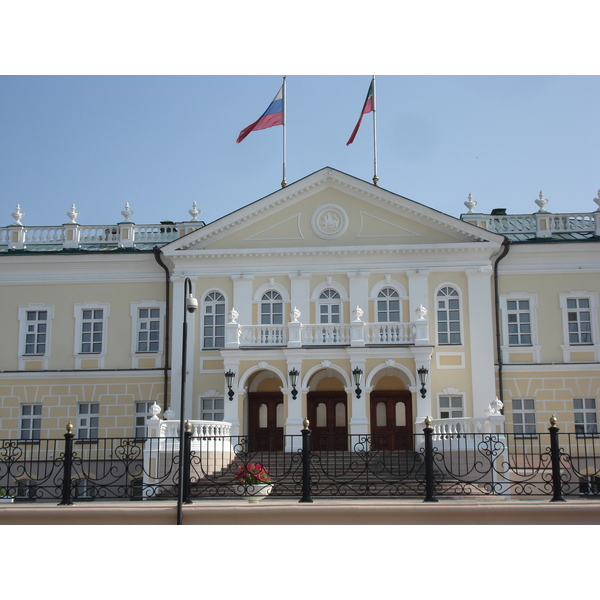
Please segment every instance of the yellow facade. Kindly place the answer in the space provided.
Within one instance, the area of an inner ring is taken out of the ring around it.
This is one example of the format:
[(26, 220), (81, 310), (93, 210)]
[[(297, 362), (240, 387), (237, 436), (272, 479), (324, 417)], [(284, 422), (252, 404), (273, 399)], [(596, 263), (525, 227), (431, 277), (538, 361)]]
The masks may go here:
[[(69, 421), (102, 437), (128, 437), (140, 433), (148, 406), (154, 403), (178, 419), (181, 401), (183, 322), (187, 323), (185, 418), (196, 420), (222, 419), (232, 423), (232, 432), (245, 434), (259, 429), (297, 435), (307, 415), (317, 428), (341, 428), (348, 434), (367, 434), (384, 427), (418, 433), (425, 418), (463, 420), (487, 418), (497, 395), (504, 403), (507, 431), (526, 422), (541, 432), (553, 413), (563, 431), (573, 431), (581, 414), (586, 428), (596, 420), (600, 393), (598, 298), (600, 291), (597, 235), (553, 238), (552, 222), (544, 219), (540, 237), (513, 236), (487, 215), (467, 213), (458, 220), (327, 167), (210, 224), (190, 222), (176, 224), (177, 235), (155, 241), (141, 244), (133, 224), (123, 227), (122, 243), (88, 244), (80, 241), (77, 251), (61, 242), (38, 247), (27, 243), (26, 227), (10, 227), (7, 246), (0, 248), (3, 340), (0, 350), (0, 438), (61, 437)], [(184, 286), (189, 284), (200, 308), (194, 313), (184, 314)], [(235, 374), (231, 402), (223, 374), (229, 369)], [(299, 374), (295, 400), (289, 374), (294, 368)], [(362, 370), (358, 393), (352, 371)], [(427, 369), (425, 385), (420, 383), (418, 370)]]

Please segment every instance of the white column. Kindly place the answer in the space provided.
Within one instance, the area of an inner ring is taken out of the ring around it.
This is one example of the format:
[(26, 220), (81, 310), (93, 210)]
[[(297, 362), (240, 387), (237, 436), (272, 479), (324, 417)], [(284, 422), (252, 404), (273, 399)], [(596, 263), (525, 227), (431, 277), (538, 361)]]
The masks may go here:
[(374, 320), (369, 314), (369, 302), (368, 273), (359, 271), (347, 273), (349, 280), (349, 300), (350, 320), (352, 320), (352, 311), (356, 309), (357, 306), (363, 310), (363, 315), (362, 320), (366, 322), (370, 322)]
[[(351, 408), (348, 426), (349, 434), (354, 435), (368, 435), (368, 429), (367, 404), (368, 400), (366, 391), (366, 382), (367, 378), (366, 365), (366, 358), (363, 352), (359, 355), (349, 351), (350, 357), (350, 376), (352, 383), (352, 387), (346, 388), (346, 391), (349, 395), (350, 404)], [(362, 381), (360, 386), (361, 390), (361, 396), (357, 399), (356, 392), (356, 387), (353, 380), (352, 371), (357, 367), (363, 370), (363, 374)]]
[(483, 417), (489, 405), (495, 398), (496, 393), (494, 359), (494, 329), (491, 325), (495, 321), (492, 309), (494, 305), (492, 294), (491, 276), (493, 271), (491, 266), (484, 266), (479, 268), (467, 270), (468, 282), (468, 306), (463, 314), (468, 316), (469, 340), (471, 364), (471, 373), (474, 417)]
[(414, 271), (410, 271), (407, 273), (409, 281), (409, 287), (408, 291), (409, 297), (409, 318), (403, 317), (403, 321), (414, 321), (417, 309), (422, 305), (430, 314), (429, 305), (428, 282), (428, 271), (420, 269)]
[[(433, 375), (431, 367), (431, 359), (433, 351), (432, 347), (415, 347), (410, 348), (415, 361), (414, 376), (416, 382), (417, 408), (417, 413), (414, 419), (414, 423), (422, 423), (427, 416), (432, 416), (434, 411), (433, 403), (436, 396), (432, 393), (433, 387)], [(420, 393), (421, 386), (418, 374), (418, 368), (424, 367), (429, 370), (428, 380), (425, 387), (426, 391), (424, 399)]]
[(229, 391), (223, 374), (224, 417), (224, 421), (231, 423), (231, 436), (239, 436), (241, 427), (239, 418), (240, 396), (244, 397), (244, 390), (239, 390), (238, 386), (239, 378), (239, 359), (224, 357), (224, 373), (230, 370), (236, 374), (233, 382), (232, 389), (234, 393), (232, 400), (229, 400)]
[(290, 284), (290, 305), (292, 312), (296, 307), (300, 312), (300, 316), (298, 320), (302, 323), (306, 324), (310, 323), (310, 274), (299, 272), (295, 274), (289, 274)]
[(253, 323), (252, 319), (253, 285), (253, 275), (240, 274), (232, 277), (233, 283), (233, 296), (231, 308), (235, 308), (238, 314), (237, 322), (241, 325), (249, 325)]
[(294, 440), (294, 448), (290, 446), (291, 439), (286, 437), (286, 451), (297, 450), (301, 443), (301, 434), (303, 417), (302, 410), (305, 401), (303, 396), (307, 391), (302, 385), (304, 377), (302, 370), (302, 358), (289, 353), (287, 356), (287, 373), (295, 368), (300, 373), (296, 388), (298, 393), (296, 399), (292, 399), (292, 389), (288, 379), (288, 385), (281, 390), (285, 395), (285, 402), (287, 406), (287, 415), (284, 432), (287, 437), (291, 435), (296, 436)]

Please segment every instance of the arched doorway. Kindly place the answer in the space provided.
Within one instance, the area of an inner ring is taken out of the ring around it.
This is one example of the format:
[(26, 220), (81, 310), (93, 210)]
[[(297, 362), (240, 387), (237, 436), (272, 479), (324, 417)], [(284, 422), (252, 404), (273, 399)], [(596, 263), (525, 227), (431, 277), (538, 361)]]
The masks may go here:
[(307, 394), (307, 411), (311, 432), (311, 448), (325, 451), (348, 450), (348, 413), (347, 394), (344, 390), (344, 383), (337, 377), (323, 370), (311, 380), (312, 391)]
[(282, 384), (279, 378), (266, 370), (255, 375), (248, 384), (248, 432), (249, 450), (254, 451), (282, 451), (284, 447), (284, 426), (285, 420), (283, 395), (279, 389)]
[(376, 388), (370, 393), (371, 448), (375, 450), (410, 450), (414, 449), (413, 428), (412, 393), (404, 387), (403, 382), (397, 376), (384, 375), (375, 382)]

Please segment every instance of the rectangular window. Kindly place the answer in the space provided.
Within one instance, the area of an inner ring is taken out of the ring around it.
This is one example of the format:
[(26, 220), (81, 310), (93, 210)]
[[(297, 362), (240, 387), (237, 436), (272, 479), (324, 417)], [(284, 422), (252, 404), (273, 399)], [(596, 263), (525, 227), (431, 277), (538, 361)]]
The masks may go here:
[(25, 347), (24, 354), (29, 355), (44, 355), (46, 351), (48, 320), (48, 310), (28, 310), (26, 313), (26, 324)]
[(451, 418), (463, 418), (463, 396), (439, 396), (440, 418), (444, 419)]
[(103, 349), (104, 317), (104, 309), (96, 308), (98, 309), (83, 309), (81, 319), (81, 353), (90, 353), (97, 354), (102, 353)]
[(596, 400), (593, 398), (577, 398), (573, 400), (574, 408), (574, 415), (575, 431), (578, 436), (594, 436), (598, 435), (598, 425), (596, 404)]
[(566, 302), (567, 311), (568, 333), (569, 345), (579, 345), (592, 344), (592, 334), (590, 302), (590, 298), (568, 298)]
[(78, 413), (77, 436), (78, 439), (98, 439), (99, 404), (95, 403), (80, 403), (78, 406)]
[(515, 434), (520, 437), (531, 436), (536, 434), (535, 404), (533, 399), (513, 399), (512, 403), (513, 425)]
[(147, 437), (147, 419), (151, 418), (150, 409), (154, 402), (135, 402), (135, 438), (143, 438)]
[(21, 440), (40, 440), (41, 428), (41, 423), (42, 405), (40, 404), (21, 405), (21, 414), (20, 437)]
[(142, 353), (148, 353), (159, 352), (160, 348), (160, 325), (161, 321), (160, 308), (139, 308), (137, 324), (138, 329), (137, 334), (137, 342), (136, 351)]
[(224, 421), (224, 398), (202, 398), (202, 420), (215, 421)]
[(508, 340), (509, 346), (519, 346), (521, 345), (528, 346), (532, 345), (531, 317), (530, 304), (530, 300), (507, 300)]

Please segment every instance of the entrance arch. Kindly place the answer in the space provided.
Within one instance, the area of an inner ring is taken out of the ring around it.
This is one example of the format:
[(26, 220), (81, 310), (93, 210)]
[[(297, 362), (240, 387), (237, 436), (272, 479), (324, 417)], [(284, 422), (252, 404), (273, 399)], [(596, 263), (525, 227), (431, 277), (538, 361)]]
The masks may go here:
[(375, 450), (414, 450), (413, 425), (412, 394), (406, 387), (399, 373), (393, 373), (383, 372), (374, 382), (374, 388), (370, 394), (371, 447)]
[(307, 412), (311, 430), (311, 447), (316, 450), (334, 451), (335, 450), (348, 450), (348, 404), (344, 381), (338, 376), (334, 370), (327, 369), (317, 372), (311, 380), (310, 386), (312, 391), (307, 394)]
[(282, 384), (280, 379), (273, 373), (269, 371), (260, 371), (251, 378), (248, 384), (248, 434), (249, 450), (254, 451), (280, 451), (284, 449), (284, 425), (285, 421), (284, 408), (284, 399), (280, 388)]

